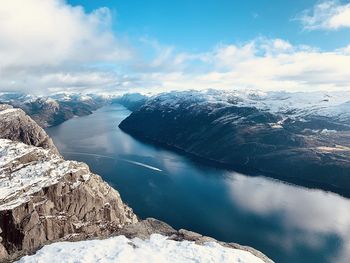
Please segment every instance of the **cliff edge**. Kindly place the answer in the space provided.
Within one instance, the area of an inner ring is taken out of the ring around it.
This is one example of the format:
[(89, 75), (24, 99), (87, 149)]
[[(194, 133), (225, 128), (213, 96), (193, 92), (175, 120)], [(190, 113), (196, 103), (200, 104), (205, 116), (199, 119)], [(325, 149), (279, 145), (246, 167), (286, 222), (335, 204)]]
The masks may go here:
[(89, 167), (83, 163), (72, 161), (65, 161), (56, 148), (46, 132), (21, 110), (5, 105), (0, 105), (0, 227), (0, 261), (10, 260), (24, 254), (32, 253), (42, 246), (46, 244), (62, 238), (70, 239), (79, 236), (85, 239), (91, 237), (105, 236), (116, 231), (125, 225), (139, 221), (131, 208), (124, 204), (118, 192), (101, 179), (101, 177), (90, 172)]

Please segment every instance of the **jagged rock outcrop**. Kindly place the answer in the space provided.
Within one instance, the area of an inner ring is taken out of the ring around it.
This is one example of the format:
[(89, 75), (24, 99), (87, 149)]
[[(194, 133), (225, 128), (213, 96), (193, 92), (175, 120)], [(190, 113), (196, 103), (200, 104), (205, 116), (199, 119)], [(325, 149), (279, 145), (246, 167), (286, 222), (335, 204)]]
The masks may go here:
[(114, 232), (125, 225), (137, 222), (137, 217), (128, 206), (123, 203), (118, 192), (111, 187), (98, 176), (90, 172), (87, 164), (71, 161), (66, 161), (52, 150), (31, 146), (5, 139), (0, 139), (0, 227), (1, 231), (0, 260), (4, 260), (8, 255), (16, 255), (17, 252), (30, 253), (47, 243), (71, 235), (81, 235), (85, 238), (92, 236), (104, 236)]
[(58, 151), (52, 141), (52, 140), (40, 126), (28, 116), (26, 114), (23, 110), (15, 108), (11, 106), (3, 104), (0, 104), (0, 138), (16, 141), (22, 142), (26, 144), (41, 147), (47, 149), (51, 149), (53, 152), (58, 153)]

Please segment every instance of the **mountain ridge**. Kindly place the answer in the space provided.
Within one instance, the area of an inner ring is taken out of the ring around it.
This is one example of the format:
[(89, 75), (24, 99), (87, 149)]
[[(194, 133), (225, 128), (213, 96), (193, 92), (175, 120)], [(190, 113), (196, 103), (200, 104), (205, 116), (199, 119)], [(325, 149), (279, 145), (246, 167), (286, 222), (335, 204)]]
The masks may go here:
[[(281, 101), (280, 93), (262, 94), (250, 93), (242, 97), (240, 93), (210, 90), (202, 92), (196, 91), (175, 92), (165, 93), (151, 98), (139, 109), (135, 111), (118, 125), (122, 130), (138, 138), (179, 150), (191, 155), (223, 165), (229, 168), (245, 172), (269, 176), (289, 182), (300, 184), (316, 185), (323, 189), (347, 194), (350, 187), (350, 130), (348, 122), (349, 111), (337, 108), (346, 105), (350, 97), (323, 94), (315, 98), (315, 93), (310, 93), (308, 97), (303, 93), (303, 102), (293, 103), (296, 99), (291, 94), (287, 94), (290, 102)], [(324, 103), (319, 97), (333, 98)], [(298, 94), (297, 99), (302, 95)], [(286, 92), (281, 95), (286, 96)], [(325, 103), (330, 103), (321, 107)]]

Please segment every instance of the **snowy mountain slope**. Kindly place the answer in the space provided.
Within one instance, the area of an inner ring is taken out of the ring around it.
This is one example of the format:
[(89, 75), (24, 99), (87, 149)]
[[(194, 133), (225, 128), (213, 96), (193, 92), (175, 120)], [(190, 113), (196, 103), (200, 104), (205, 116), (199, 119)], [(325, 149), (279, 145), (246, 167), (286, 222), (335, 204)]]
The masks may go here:
[(120, 124), (120, 128), (134, 136), (185, 152), (190, 154), (242, 172), (257, 174), (262, 174), (287, 181), (304, 185), (316, 186), (344, 194), (349, 194), (350, 184), (350, 131), (349, 92), (339, 93), (308, 93), (264, 92), (252, 91), (247, 92), (237, 91), (228, 92), (224, 91), (210, 90), (206, 91), (192, 91), (164, 93), (149, 99), (144, 106), (134, 112)]
[(278, 92), (273, 91), (267, 92), (256, 90), (235, 90), (231, 91), (209, 90), (204, 91), (185, 91), (164, 93), (151, 97), (148, 102), (148, 106), (153, 106), (155, 101), (161, 101), (160, 105), (173, 108), (178, 106), (181, 102), (191, 102), (197, 105), (205, 104), (218, 105), (221, 107), (234, 105), (238, 107), (254, 107), (262, 111), (280, 115), (284, 117), (295, 118), (303, 118), (309, 116), (316, 116), (333, 117), (347, 119), (350, 117), (350, 91), (338, 92), (300, 92), (294, 93), (282, 91)]

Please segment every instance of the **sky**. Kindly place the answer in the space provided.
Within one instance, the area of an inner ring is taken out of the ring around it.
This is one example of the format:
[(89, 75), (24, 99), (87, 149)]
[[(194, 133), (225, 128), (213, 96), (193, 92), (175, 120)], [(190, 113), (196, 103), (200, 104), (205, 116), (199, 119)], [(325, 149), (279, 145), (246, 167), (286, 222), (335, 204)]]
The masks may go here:
[(159, 92), (174, 90), (215, 88), (228, 90), (245, 89), (300, 91), (332, 90), (350, 90), (350, 0), (244, 0), (181, 0), (173, 1), (151, 0), (146, 1), (136, 0), (123, 1), (119, 0), (1, 0), (0, 8), (0, 91), (22, 91), (27, 93), (42, 94), (69, 91), (88, 93)]

